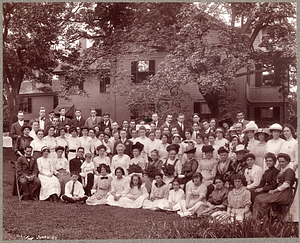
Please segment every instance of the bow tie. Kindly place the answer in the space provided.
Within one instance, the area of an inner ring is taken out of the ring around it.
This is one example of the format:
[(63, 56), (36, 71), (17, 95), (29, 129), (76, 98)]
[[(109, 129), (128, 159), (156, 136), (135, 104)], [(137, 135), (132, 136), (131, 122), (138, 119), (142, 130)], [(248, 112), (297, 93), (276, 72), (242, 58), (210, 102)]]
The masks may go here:
[(106, 177), (101, 177), (101, 180), (106, 179), (108, 179), (107, 175)]
[(43, 118), (40, 118), (40, 120), (45, 121), (45, 120), (44, 116)]
[(252, 168), (253, 167), (248, 167), (248, 170), (251, 170)]
[(29, 160), (31, 158), (32, 157), (27, 157), (25, 158)]

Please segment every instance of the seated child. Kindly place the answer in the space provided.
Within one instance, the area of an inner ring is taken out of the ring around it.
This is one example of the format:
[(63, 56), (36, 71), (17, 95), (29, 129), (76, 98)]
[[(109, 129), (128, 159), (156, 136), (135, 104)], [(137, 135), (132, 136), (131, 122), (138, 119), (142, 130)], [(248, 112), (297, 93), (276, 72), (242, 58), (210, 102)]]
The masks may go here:
[(86, 178), (89, 173), (93, 174), (94, 172), (94, 163), (92, 163), (92, 159), (91, 161), (92, 155), (90, 153), (86, 153), (85, 156), (85, 161), (81, 166), (81, 171), (80, 176), (82, 177), (83, 181), (83, 186), (86, 186), (87, 182)]
[(65, 194), (61, 196), (61, 200), (67, 203), (73, 203), (77, 202), (84, 203), (87, 199), (88, 197), (85, 195), (84, 194), (83, 186), (82, 185), (78, 180), (78, 175), (75, 171), (71, 176), (71, 180), (66, 183), (65, 188)]
[(147, 209), (156, 210), (158, 209), (158, 203), (167, 199), (169, 194), (169, 188), (167, 184), (162, 180), (163, 176), (163, 175), (159, 173), (155, 176), (155, 180), (156, 182), (152, 184), (152, 187), (149, 200), (145, 200), (143, 204), (143, 209)]
[(180, 188), (179, 180), (178, 179), (174, 179), (172, 183), (172, 185), (173, 189), (169, 192), (169, 196), (168, 199), (165, 199), (159, 202), (157, 206), (161, 209), (163, 210), (172, 211), (176, 211), (180, 210), (180, 201), (185, 200), (185, 195), (184, 191)]

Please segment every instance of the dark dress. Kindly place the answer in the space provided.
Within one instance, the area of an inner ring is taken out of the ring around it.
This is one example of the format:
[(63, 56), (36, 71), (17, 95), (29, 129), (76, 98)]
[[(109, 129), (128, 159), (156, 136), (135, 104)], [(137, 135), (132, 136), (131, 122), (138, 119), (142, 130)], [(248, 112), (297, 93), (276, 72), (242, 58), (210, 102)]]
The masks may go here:
[(217, 171), (216, 176), (221, 177), (222, 177), (223, 181), (230, 181), (230, 178), (234, 171), (233, 162), (232, 160), (228, 159), (227, 159), (225, 163), (225, 165), (222, 170), (221, 167), (222, 162), (220, 161), (218, 162), (217, 167)]
[(267, 209), (270, 204), (274, 203), (278, 205), (288, 205), (290, 202), (292, 198), (292, 187), (290, 187), (294, 184), (295, 178), (295, 174), (293, 170), (289, 168), (288, 168), (278, 174), (277, 179), (278, 187), (282, 185), (285, 182), (289, 182), (290, 186), (282, 191), (276, 192), (273, 194), (264, 193), (256, 196), (255, 201), (253, 207), (253, 213), (256, 218), (260, 218), (264, 215), (265, 215)]
[(277, 178), (279, 171), (278, 169), (273, 166), (265, 171), (263, 175), (260, 183), (257, 189), (259, 188), (263, 188), (263, 191), (259, 192), (254, 192), (254, 190), (251, 191), (251, 201), (254, 202), (256, 196), (263, 193), (267, 193), (269, 190), (273, 190), (277, 188), (278, 183), (277, 182)]
[(190, 160), (185, 162), (182, 166), (181, 174), (186, 176), (183, 178), (176, 178), (179, 180), (180, 184), (185, 184), (189, 181), (192, 180), (193, 175), (196, 171), (198, 167), (198, 161), (194, 158), (193, 158)]

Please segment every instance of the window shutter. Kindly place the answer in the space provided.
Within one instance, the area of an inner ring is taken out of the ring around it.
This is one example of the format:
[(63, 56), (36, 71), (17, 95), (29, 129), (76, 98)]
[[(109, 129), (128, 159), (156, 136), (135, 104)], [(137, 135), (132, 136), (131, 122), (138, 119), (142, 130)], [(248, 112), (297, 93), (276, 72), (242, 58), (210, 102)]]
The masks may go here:
[(136, 83), (137, 81), (137, 61), (133, 61), (132, 63), (131, 61), (131, 76), (132, 74), (131, 78), (133, 83)]
[(28, 100), (28, 113), (32, 113), (32, 98), (28, 98), (27, 102)]
[(255, 86), (257, 87), (261, 87), (262, 85), (262, 71), (261, 71), (262, 69), (262, 65), (260, 64), (256, 64), (255, 67), (256, 67), (255, 80)]
[(155, 75), (155, 60), (150, 60), (149, 63), (149, 75)]

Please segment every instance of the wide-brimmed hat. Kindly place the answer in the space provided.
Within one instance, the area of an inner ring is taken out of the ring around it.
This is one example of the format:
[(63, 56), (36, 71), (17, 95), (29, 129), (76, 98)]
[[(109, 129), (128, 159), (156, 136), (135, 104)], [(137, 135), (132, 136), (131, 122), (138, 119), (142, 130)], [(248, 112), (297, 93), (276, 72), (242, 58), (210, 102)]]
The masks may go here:
[(171, 138), (173, 141), (174, 137), (179, 137), (181, 141), (181, 139), (182, 139), (180, 135), (178, 134), (174, 134)]
[(229, 153), (229, 151), (223, 146), (218, 149), (218, 154), (225, 153), (223, 152)]
[(277, 130), (282, 131), (282, 126), (280, 124), (276, 123), (274, 124), (273, 124), (269, 127), (269, 131), (273, 130)]
[(270, 135), (269, 130), (266, 128), (259, 128), (255, 131), (254, 135), (258, 135), (259, 133), (263, 133), (268, 136)]
[(241, 132), (246, 133), (249, 131), (251, 131), (255, 132), (258, 128), (258, 127), (255, 123), (254, 121), (250, 121), (247, 125), (246, 123), (246, 126), (244, 130)]
[(205, 152), (203, 153), (207, 152), (211, 152), (215, 150), (212, 145), (204, 145), (202, 148), (202, 152)]
[(144, 145), (142, 143), (138, 142), (137, 142), (132, 146), (132, 150), (135, 149), (139, 149), (139, 151), (142, 151), (144, 147)]
[(228, 124), (229, 128), (230, 127), (234, 124), (233, 123), (232, 119), (228, 118), (222, 118), (218, 123), (219, 127), (223, 127), (223, 124), (224, 122)]
[(43, 151), (48, 150), (49, 153), (50, 151), (50, 150), (48, 146), (44, 146), (41, 148), (41, 152), (45, 152)]
[(187, 146), (184, 153), (190, 154), (191, 153), (195, 153), (196, 151), (196, 147), (195, 147), (191, 145)]
[(238, 146), (237, 144), (235, 151), (232, 152), (236, 153), (241, 152), (247, 153), (250, 151), (246, 149), (245, 148), (243, 144), (239, 144)]

